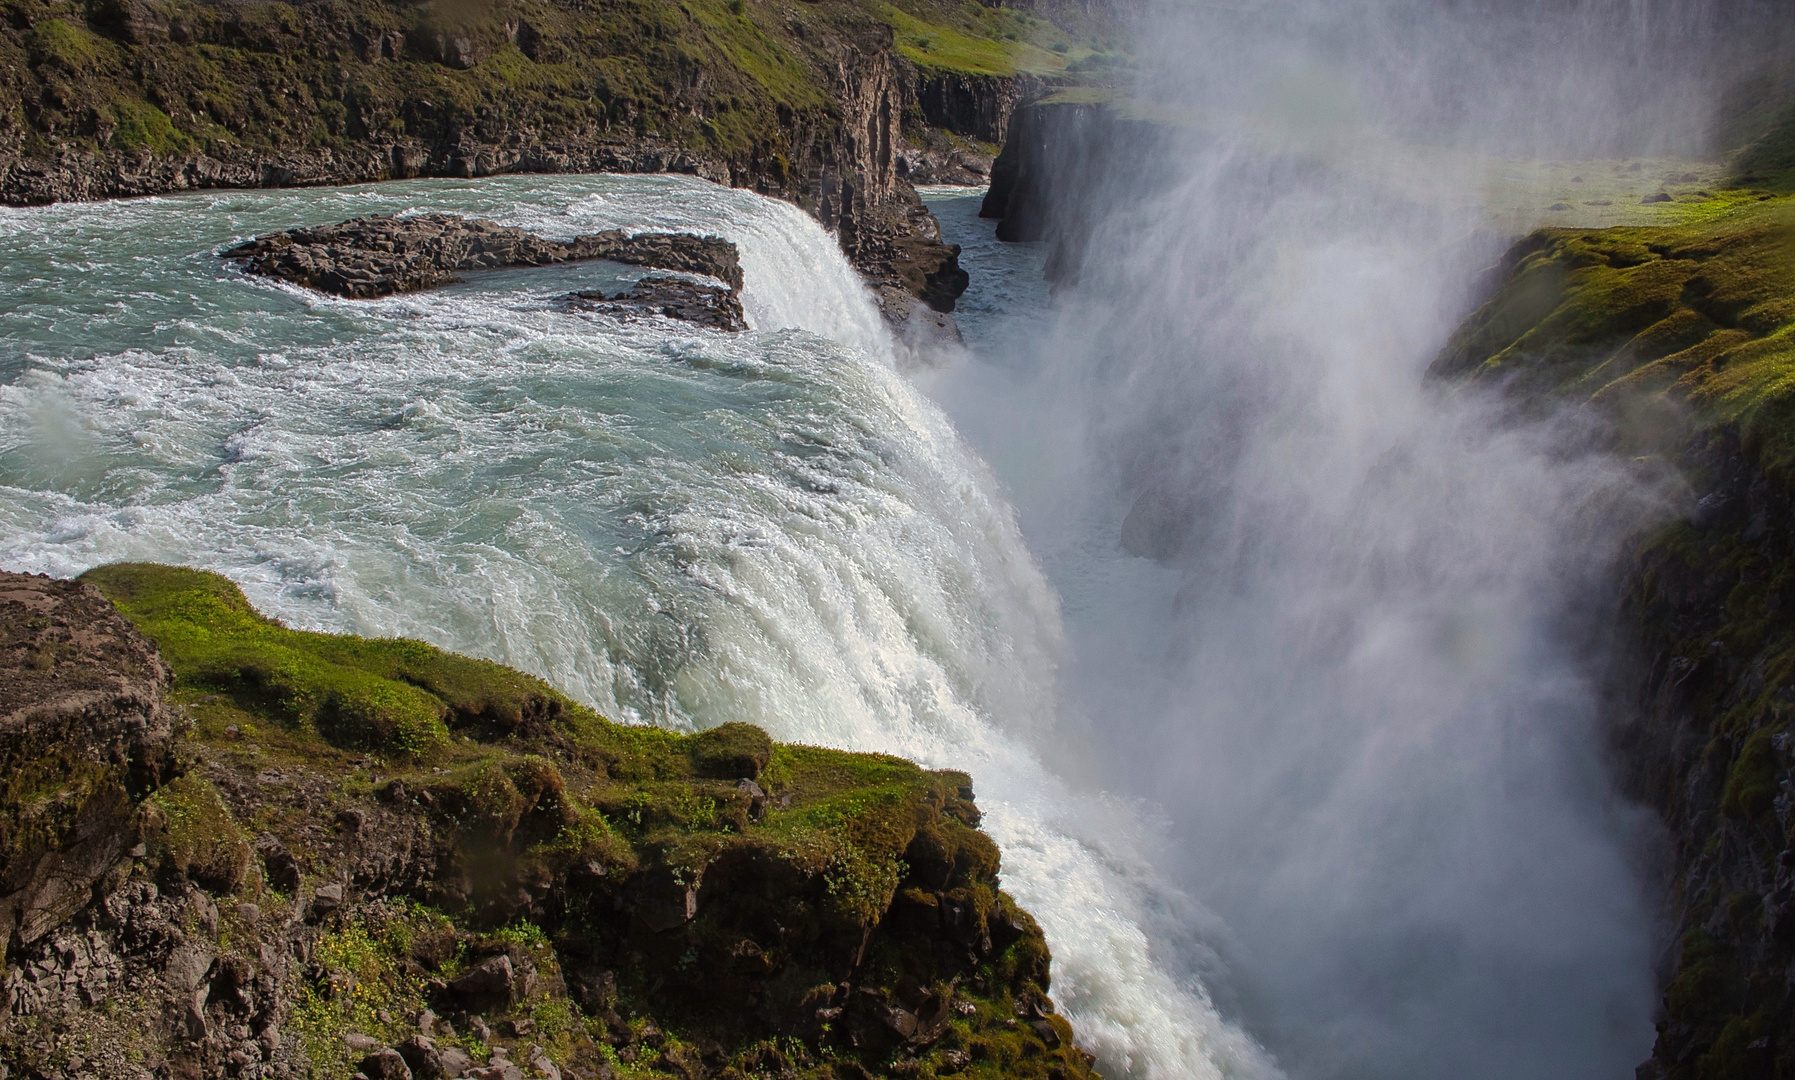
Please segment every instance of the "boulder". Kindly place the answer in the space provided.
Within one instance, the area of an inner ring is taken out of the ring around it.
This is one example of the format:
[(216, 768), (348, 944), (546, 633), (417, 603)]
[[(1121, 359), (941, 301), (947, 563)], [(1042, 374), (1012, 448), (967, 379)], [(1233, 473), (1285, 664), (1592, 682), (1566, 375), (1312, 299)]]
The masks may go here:
[(540, 1046), (531, 1046), (528, 1058), (530, 1067), (537, 1075), (545, 1080), (562, 1080), (562, 1073), (559, 1067), (552, 1062)]
[[(0, 772), (8, 781), (0, 791), (0, 952), (38, 941), (89, 902), (95, 881), (139, 842), (137, 808), (140, 799), (173, 774), (173, 724), (161, 698), (171, 676), (154, 646), (139, 634), (94, 587), (71, 581), (0, 572)], [(59, 791), (56, 799), (37, 799), (34, 792)]]
[(301, 883), (301, 870), (297, 861), (280, 840), (271, 833), (264, 832), (255, 840), (254, 849), (263, 862), (266, 883), (278, 891), (290, 895), (297, 893)]
[(311, 911), (314, 918), (322, 917), (340, 908), (344, 900), (344, 888), (339, 882), (319, 886), (312, 897)]
[(471, 1008), (517, 1003), (526, 999), (535, 988), (537, 974), (534, 964), (521, 954), (515, 959), (509, 954), (499, 954), (483, 960), (450, 984), (450, 991)]
[(390, 1048), (381, 1048), (363, 1058), (358, 1066), (359, 1072), (372, 1080), (412, 1080), (413, 1074), (405, 1060), (397, 1050)]
[(472, 1064), (472, 1059), (467, 1053), (459, 1048), (449, 1048), (440, 1052), (438, 1059), (441, 1077), (445, 1080), (455, 1080), (465, 1075)]
[(395, 1049), (404, 1060), (416, 1080), (438, 1080), (445, 1075), (443, 1059), (437, 1048), (434, 1039), (419, 1033), (399, 1044)]
[(214, 949), (204, 941), (188, 941), (174, 948), (163, 965), (162, 976), (171, 988), (180, 993), (190, 993), (200, 987), (206, 980), (216, 954)]

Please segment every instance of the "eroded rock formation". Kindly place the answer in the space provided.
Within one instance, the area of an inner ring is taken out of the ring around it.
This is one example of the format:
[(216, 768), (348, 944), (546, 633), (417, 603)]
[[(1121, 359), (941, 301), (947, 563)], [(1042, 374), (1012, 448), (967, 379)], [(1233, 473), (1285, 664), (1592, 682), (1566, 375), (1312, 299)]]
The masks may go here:
[(725, 331), (741, 331), (747, 328), (744, 310), (735, 292), (681, 279), (662, 276), (652, 276), (643, 279), (629, 289), (610, 295), (597, 291), (579, 291), (566, 298), (571, 310), (596, 312), (621, 317), (664, 317)]

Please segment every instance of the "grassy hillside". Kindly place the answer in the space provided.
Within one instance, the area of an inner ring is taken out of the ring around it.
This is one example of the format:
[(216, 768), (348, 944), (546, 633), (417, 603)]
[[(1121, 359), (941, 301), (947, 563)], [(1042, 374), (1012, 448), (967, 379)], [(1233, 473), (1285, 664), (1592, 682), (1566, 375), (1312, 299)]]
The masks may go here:
[(1505, 384), (1522, 399), (1542, 404), (1571, 397), (1606, 406), (1621, 422), (1616, 433), (1636, 448), (1672, 451), (1725, 430), (1736, 433), (1756, 465), (1785, 484), (1795, 480), (1795, 282), (1795, 201), (1760, 191), (1725, 191), (1704, 202), (1681, 207), (1683, 223), (1662, 226), (1539, 230), (1506, 255), (1508, 277), (1501, 291), (1463, 326), (1434, 365), (1434, 374)]

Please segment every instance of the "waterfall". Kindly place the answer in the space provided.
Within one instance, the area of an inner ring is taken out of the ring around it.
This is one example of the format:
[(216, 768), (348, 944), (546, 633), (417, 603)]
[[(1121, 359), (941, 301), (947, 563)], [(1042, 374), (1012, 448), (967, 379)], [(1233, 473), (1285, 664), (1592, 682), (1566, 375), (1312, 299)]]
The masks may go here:
[[(393, 184), (322, 192), (234, 193), (9, 212), (0, 218), (0, 272), (21, 303), (0, 317), (0, 455), (0, 566), (66, 575), (121, 558), (196, 564), (231, 575), (261, 609), (298, 627), (414, 637), (535, 672), (619, 719), (688, 729), (746, 719), (787, 740), (889, 753), (970, 772), (1004, 858), (1004, 884), (1042, 923), (1055, 954), (1054, 995), (1111, 1077), (1273, 1076), (1263, 1052), (1218, 1015), (1199, 978), (1215, 955), (1200, 935), (1179, 942), (1162, 933), (1168, 911), (1190, 912), (1154, 875), (1150, 821), (1049, 768), (1037, 748), (1063, 743), (1054, 678), (1063, 649), (1058, 606), (987, 471), (938, 409), (896, 371), (882, 321), (830, 235), (790, 205), (681, 178), (531, 178)], [(719, 232), (742, 245), (751, 332), (738, 335), (569, 314), (552, 298), (609, 270), (577, 266), (485, 273), (443, 290), (370, 302), (337, 300), (237, 276), (211, 254), (230, 240), (276, 227), (422, 208), (480, 214), (556, 236), (609, 227)]]

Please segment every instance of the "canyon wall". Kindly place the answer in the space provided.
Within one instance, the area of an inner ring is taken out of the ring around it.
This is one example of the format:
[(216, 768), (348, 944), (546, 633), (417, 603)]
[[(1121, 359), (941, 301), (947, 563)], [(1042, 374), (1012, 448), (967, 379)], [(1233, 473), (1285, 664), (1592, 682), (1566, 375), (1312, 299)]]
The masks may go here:
[(1669, 926), (1665, 984), (1652, 1057), (1638, 1070), (1642, 1079), (1766, 1078), (1795, 1073), (1795, 881), (1795, 593), (1794, 427), (1795, 403), (1785, 381), (1795, 320), (1795, 200), (1766, 189), (1738, 189), (1691, 224), (1597, 230), (1543, 229), (1516, 244), (1497, 268), (1495, 295), (1467, 321), (1434, 366), (1434, 375), (1460, 385), (1488, 385), (1531, 414), (1575, 401), (1600, 425), (1601, 439), (1643, 473), (1673, 475), (1686, 491), (1667, 522), (1636, 538), (1616, 571), (1623, 599), (1611, 624), (1617, 656), (1609, 687), (1609, 735), (1621, 791), (1654, 809), (1665, 827), (1665, 857), (1655, 879)]

